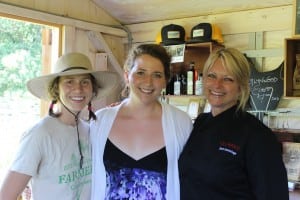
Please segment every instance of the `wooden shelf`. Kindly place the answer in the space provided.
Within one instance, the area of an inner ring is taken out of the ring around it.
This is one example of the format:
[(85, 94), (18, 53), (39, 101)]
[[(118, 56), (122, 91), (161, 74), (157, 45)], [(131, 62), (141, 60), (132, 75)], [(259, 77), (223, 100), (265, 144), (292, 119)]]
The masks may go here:
[(171, 98), (198, 98), (205, 99), (205, 96), (203, 95), (166, 95), (166, 97)]
[[(192, 119), (195, 119), (199, 113), (203, 112), (204, 106), (205, 108), (206, 101), (205, 97), (201, 95), (166, 95), (165, 98), (166, 96), (167, 103), (172, 105), (186, 112), (190, 115)], [(191, 113), (191, 111), (189, 108), (191, 104), (192, 103), (197, 105), (197, 110)], [(197, 114), (194, 113), (196, 112)]]
[(289, 195), (290, 199), (291, 200), (299, 200), (300, 198), (300, 189), (297, 189), (288, 193), (291, 195)]
[[(189, 68), (190, 63), (194, 61), (194, 68), (197, 73), (197, 74), (202, 73), (204, 65), (211, 52), (215, 49), (223, 46), (223, 45), (215, 43), (216, 42), (206, 42), (204, 43), (195, 43), (185, 44), (184, 57), (183, 62), (179, 62), (173, 63), (171, 65), (171, 77), (174, 77), (173, 78), (178, 74), (184, 74)], [(169, 86), (171, 87), (167, 89), (167, 94), (173, 94), (172, 91), (172, 86)], [(185, 92), (181, 93), (185, 95)]]
[(209, 56), (209, 55), (215, 48), (219, 47), (223, 46), (222, 45), (212, 42), (207, 42), (203, 43), (194, 43), (186, 44), (184, 58), (184, 62), (180, 64), (184, 66), (185, 70), (187, 70), (191, 61), (194, 61), (195, 63), (195, 70), (202, 72), (204, 64)]
[(280, 142), (291, 142), (300, 143), (300, 130), (288, 129), (272, 129), (272, 130), (277, 137)]
[(201, 105), (205, 106), (204, 105), (206, 101), (205, 97), (201, 95), (202, 96), (192, 95), (166, 95), (166, 98), (168, 103), (173, 105), (188, 106), (191, 101), (198, 101)]
[[(223, 47), (223, 45), (213, 42), (206, 42), (202, 43), (191, 43), (185, 44), (184, 57), (183, 62), (171, 63), (171, 76), (174, 80), (175, 76), (178, 75), (182, 76), (188, 69), (191, 62), (194, 62), (195, 64), (194, 68), (197, 74), (202, 73), (204, 65), (210, 54), (215, 48)], [(168, 86), (166, 91), (167, 95), (165, 96), (168, 103), (180, 109), (185, 111), (190, 114), (190, 109), (191, 105), (199, 105), (199, 113), (203, 111), (206, 101), (205, 97), (202, 95), (185, 95), (187, 91), (181, 87), (181, 95), (173, 95), (173, 87), (172, 82)], [(196, 118), (193, 114), (192, 118)]]

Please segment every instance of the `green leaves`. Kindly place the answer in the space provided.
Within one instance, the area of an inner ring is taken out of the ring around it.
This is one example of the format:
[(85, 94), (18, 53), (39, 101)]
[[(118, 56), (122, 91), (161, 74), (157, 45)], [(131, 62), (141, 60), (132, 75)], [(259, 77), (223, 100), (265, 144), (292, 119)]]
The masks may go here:
[(43, 26), (36, 24), (16, 20), (12, 20), (7, 18), (0, 18), (0, 95), (3, 96), (7, 92), (11, 91), (20, 93), (24, 93), (27, 89), (26, 88), (26, 82), (30, 79), (39, 75), (42, 68), (41, 63), (41, 54), (42, 50), (41, 37), (41, 31)]

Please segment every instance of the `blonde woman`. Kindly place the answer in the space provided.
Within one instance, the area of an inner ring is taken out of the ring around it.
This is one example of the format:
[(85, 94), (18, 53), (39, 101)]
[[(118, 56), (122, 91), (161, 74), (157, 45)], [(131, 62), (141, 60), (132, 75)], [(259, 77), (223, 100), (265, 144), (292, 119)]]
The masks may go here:
[(273, 132), (260, 121), (252, 115), (246, 112), (246, 104), (249, 97), (250, 90), (249, 85), (250, 71), (248, 61), (242, 53), (236, 49), (230, 48), (221, 48), (210, 55), (204, 67), (203, 74), (204, 93), (211, 107), (211, 112), (200, 114), (194, 123), (194, 127), (190, 137), (180, 157), (179, 163), (180, 175), (181, 199), (195, 200), (202, 199), (226, 199), (230, 200), (234, 199), (255, 200), (288, 200), (288, 195), (287, 173), (282, 159), (281, 150), (281, 146)]

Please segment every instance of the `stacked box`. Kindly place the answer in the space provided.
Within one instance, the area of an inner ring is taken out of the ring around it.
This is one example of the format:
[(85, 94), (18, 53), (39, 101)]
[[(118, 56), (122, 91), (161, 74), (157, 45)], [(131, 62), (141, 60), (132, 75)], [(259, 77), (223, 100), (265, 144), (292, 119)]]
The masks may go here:
[(284, 142), (282, 143), (283, 147), (283, 160), (285, 164), (286, 170), (287, 168), (288, 180), (291, 181), (300, 181), (300, 143), (288, 142)]

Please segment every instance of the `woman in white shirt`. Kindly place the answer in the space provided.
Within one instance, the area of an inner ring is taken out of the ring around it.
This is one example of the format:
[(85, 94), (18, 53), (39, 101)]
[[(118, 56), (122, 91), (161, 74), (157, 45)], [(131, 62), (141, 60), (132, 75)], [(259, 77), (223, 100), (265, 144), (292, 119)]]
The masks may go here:
[(125, 66), (125, 78), (129, 91), (129, 96), (118, 105), (114, 107), (106, 108), (96, 112), (97, 120), (91, 123), (91, 132), (93, 168), (92, 189), (92, 200), (111, 199), (158, 199), (179, 200), (179, 182), (177, 161), (180, 153), (189, 135), (192, 128), (192, 122), (190, 117), (184, 112), (170, 105), (159, 101), (159, 97), (163, 88), (165, 88), (170, 76), (170, 57), (163, 46), (153, 44), (142, 44), (133, 49), (129, 54)]

